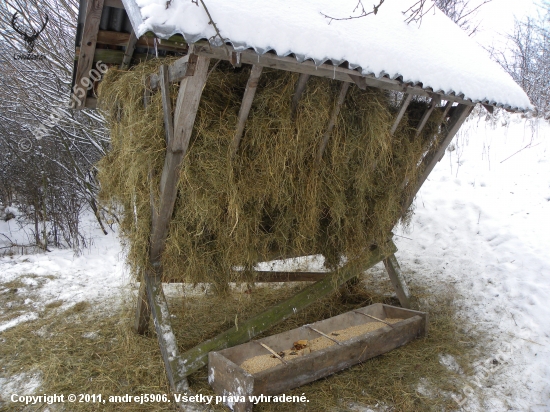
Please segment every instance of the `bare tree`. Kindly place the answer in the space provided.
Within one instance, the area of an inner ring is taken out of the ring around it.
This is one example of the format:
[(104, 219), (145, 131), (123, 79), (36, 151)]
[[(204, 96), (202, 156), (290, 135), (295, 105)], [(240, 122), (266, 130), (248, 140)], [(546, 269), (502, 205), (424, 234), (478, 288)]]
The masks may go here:
[(492, 55), (497, 61), (514, 79), (525, 91), (536, 108), (535, 115), (550, 119), (550, 2), (543, 2), (541, 6), (541, 14), (535, 18), (529, 17), (522, 21), (516, 21), (514, 33), (508, 36), (508, 47), (503, 51), (492, 50)]
[[(100, 115), (93, 111), (75, 112), (69, 108), (70, 87), (74, 61), (74, 39), (76, 28), (78, 1), (74, 0), (45, 1), (29, 0), (7, 0), (0, 5), (0, 32), (4, 41), (0, 43), (0, 50), (3, 58), (0, 62), (0, 92), (2, 96), (0, 104), (0, 183), (0, 203), (17, 202), (22, 212), (34, 225), (36, 243), (45, 249), (50, 242), (56, 245), (65, 244), (75, 248), (82, 246), (83, 239), (79, 232), (79, 216), (84, 207), (91, 207), (99, 218), (96, 201), (96, 183), (94, 177), (95, 164), (108, 148), (108, 134)], [(28, 52), (32, 41), (32, 55)]]

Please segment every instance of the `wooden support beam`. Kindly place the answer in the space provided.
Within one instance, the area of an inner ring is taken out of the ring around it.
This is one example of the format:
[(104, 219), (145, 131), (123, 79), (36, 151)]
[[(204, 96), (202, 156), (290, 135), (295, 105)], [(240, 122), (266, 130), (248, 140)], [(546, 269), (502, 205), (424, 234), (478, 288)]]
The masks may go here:
[(265, 271), (258, 271), (254, 273), (256, 282), (287, 282), (310, 281), (318, 281), (326, 277), (331, 275), (331, 273), (323, 272), (287, 272)]
[(146, 335), (148, 333), (149, 327), (150, 312), (151, 310), (148, 303), (147, 290), (146, 283), (144, 280), (144, 275), (142, 275), (137, 300), (136, 315), (134, 321), (133, 329), (135, 333), (142, 335)]
[(431, 100), (429, 107), (427, 109), (423, 115), (416, 129), (416, 136), (420, 135), (428, 120), (431, 115), (437, 106), (441, 101), (441, 98), (438, 96), (434, 96)]
[(250, 74), (245, 90), (238, 116), (237, 128), (232, 142), (231, 151), (231, 155), (235, 156), (238, 150), (243, 132), (253, 101), (263, 68), (263, 66), (253, 65)]
[[(89, 83), (90, 79), (90, 73), (93, 64), (100, 21), (104, 3), (104, 0), (88, 0), (87, 5), (80, 51), (75, 77), (75, 88), (82, 88), (87, 89), (82, 84), (83, 79), (87, 78)], [(81, 98), (79, 99), (80, 103), (79, 105), (78, 100), (75, 107), (77, 109), (81, 109), (85, 107), (86, 99), (86, 94)]]
[[(131, 33), (120, 32), (105, 30), (99, 30), (97, 38), (97, 43), (100, 44), (114, 46), (126, 46), (130, 37)], [(161, 39), (157, 39), (157, 50), (165, 50), (179, 52), (183, 52), (187, 50), (188, 46), (185, 42), (168, 40)], [(137, 39), (136, 45), (150, 48), (154, 47), (153, 39), (147, 36), (143, 36)]]
[(448, 116), (449, 112), (452, 107), (453, 103), (452, 101), (447, 101), (446, 106), (445, 104), (444, 110), (439, 121), (440, 126), (445, 124), (445, 121)]
[(177, 193), (177, 185), (182, 161), (186, 154), (200, 100), (207, 76), (209, 62), (209, 58), (197, 57), (193, 76), (185, 77), (181, 82), (176, 105), (174, 117), (173, 138), (169, 136), (170, 140), (167, 143), (166, 155), (160, 183), (160, 198), (158, 216), (154, 229), (151, 234), (150, 249), (150, 260), (153, 265), (158, 265), (165, 246), (165, 241), (168, 234), (168, 226), (172, 215)]
[(410, 292), (404, 278), (397, 260), (394, 254), (392, 254), (383, 261), (391, 282), (394, 287), (397, 296), (400, 302), (401, 306), (405, 308), (410, 309)]
[(129, 38), (126, 44), (126, 47), (122, 62), (120, 68), (122, 70), (127, 70), (129, 66), (133, 56), (137, 42), (137, 38), (135, 34), (134, 30), (132, 30), (129, 36)]
[(105, 1), (104, 5), (107, 7), (111, 7), (115, 8), (124, 9), (124, 6), (121, 0), (105, 0)]
[(148, 302), (153, 319), (161, 352), (165, 367), (166, 373), (172, 393), (182, 393), (189, 388), (185, 372), (186, 368), (179, 354), (176, 339), (172, 329), (169, 309), (163, 291), (161, 282), (159, 277), (153, 274), (146, 272), (143, 279), (146, 286)]
[(328, 276), (312, 285), (307, 287), (292, 297), (278, 304), (209, 340), (208, 340), (181, 355), (186, 368), (186, 375), (190, 374), (207, 364), (209, 352), (219, 350), (245, 342), (266, 331), (276, 324), (288, 318), (309, 306), (313, 303), (335, 291), (339, 286), (388, 257), (397, 250), (391, 241), (386, 247), (386, 252), (382, 252), (380, 248), (365, 252), (364, 256), (349, 263), (335, 272), (333, 276)]
[[(279, 56), (273, 53), (258, 54), (252, 50), (245, 50), (241, 52), (240, 61), (243, 64), (255, 64), (278, 69), (333, 79), (352, 83), (356, 83), (351, 76), (359, 76), (363, 78), (365, 86), (380, 88), (386, 90), (392, 90), (426, 97), (430, 97), (434, 94), (440, 94), (444, 100), (451, 100), (460, 103), (474, 105), (472, 102), (465, 100), (458, 96), (447, 95), (423, 89), (421, 86), (412, 85), (396, 79), (392, 79), (384, 77), (377, 78), (371, 75), (363, 76), (358, 71), (330, 64), (323, 64), (316, 66), (314, 62), (308, 60), (300, 63), (296, 58), (288, 56)], [(200, 41), (195, 44), (195, 53), (202, 56), (229, 61), (231, 60), (232, 47), (228, 45), (220, 47), (215, 47), (211, 45), (206, 41)]]
[(423, 171), (414, 188), (410, 195), (403, 204), (402, 210), (402, 214), (404, 214), (411, 204), (420, 188), (436, 165), (444, 155), (446, 149), (464, 122), (473, 109), (474, 106), (460, 104), (455, 109), (445, 129), (445, 133), (443, 139), (437, 143), (437, 148), (433, 151), (427, 153), (419, 166)]
[[(103, 63), (120, 65), (124, 58), (125, 52), (121, 50), (106, 49), (96, 48), (94, 53), (93, 62), (101, 61)], [(134, 53), (131, 60), (137, 61), (135, 60), (144, 61), (154, 57), (145, 53)], [(77, 62), (80, 58), (80, 48), (76, 48), (75, 53), (75, 59)]]
[[(168, 79), (169, 83), (172, 83), (181, 81), (187, 77), (194, 75), (197, 64), (199, 57), (193, 54), (188, 54), (171, 64), (168, 68)], [(156, 74), (151, 74), (149, 81), (150, 90), (154, 91), (158, 90), (159, 86), (159, 76)]]
[(317, 156), (317, 162), (321, 162), (323, 154), (325, 150), (334, 127), (337, 121), (340, 111), (345, 99), (350, 83), (343, 82), (339, 94), (328, 124), (327, 129), (319, 145)]
[(173, 141), (174, 137), (174, 124), (172, 114), (172, 105), (170, 93), (170, 85), (168, 73), (168, 67), (165, 65), (161, 65), (159, 69), (159, 80), (162, 98), (163, 116), (164, 122), (166, 145), (168, 146)]
[(397, 128), (403, 117), (413, 97), (413, 94), (405, 94), (399, 109), (398, 114), (390, 131), (390, 134), (393, 135), (397, 129)]
[(295, 92), (292, 99), (291, 108), (291, 113), (292, 117), (294, 117), (296, 113), (299, 101), (300, 100), (302, 95), (305, 90), (307, 83), (310, 77), (310, 75), (306, 74), (300, 74), (299, 78), (296, 84), (295, 91)]

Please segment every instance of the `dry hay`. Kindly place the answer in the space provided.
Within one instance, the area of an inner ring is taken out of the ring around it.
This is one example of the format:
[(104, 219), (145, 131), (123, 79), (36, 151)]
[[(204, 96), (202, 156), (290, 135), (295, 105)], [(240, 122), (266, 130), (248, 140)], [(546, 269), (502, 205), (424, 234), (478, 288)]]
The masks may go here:
[[(156, 339), (136, 335), (130, 328), (134, 313), (130, 304), (121, 310), (98, 313), (96, 305), (81, 303), (71, 309), (52, 308), (39, 314), (39, 318), (0, 333), (0, 379), (24, 374), (40, 374), (42, 383), (35, 393), (61, 394), (80, 393), (114, 395), (153, 393), (168, 393), (168, 386)], [(429, 334), (402, 347), (326, 378), (290, 391), (291, 396), (305, 394), (310, 401), (306, 407), (287, 403), (285, 410), (329, 411), (349, 410), (348, 404), (353, 402), (365, 405), (386, 404), (401, 412), (419, 412), (453, 410), (456, 405), (448, 393), (458, 393), (471, 375), (473, 361), (486, 358), (489, 353), (484, 348), (489, 337), (463, 330), (473, 326), (456, 318), (452, 301), (454, 292), (450, 290), (447, 296), (432, 296), (430, 305), (423, 304), (415, 309), (428, 310), (430, 314)], [(178, 343), (182, 352), (281, 301), (296, 292), (296, 287), (257, 288), (250, 294), (232, 292), (224, 299), (214, 294), (169, 298)], [(314, 304), (269, 331), (270, 335), (378, 302), (396, 304), (392, 298), (370, 294), (361, 283)], [(48, 406), (41, 404), (25, 409), (0, 398), (0, 411), (37, 410), (98, 411), (98, 405), (81, 403)], [(102, 405), (99, 409), (106, 411), (152, 411), (175, 410), (173, 403), (130, 403)], [(191, 390), (213, 396), (207, 381), (207, 369), (203, 368), (189, 377)], [(439, 354), (453, 355), (465, 372), (462, 376), (448, 370), (440, 362)], [(259, 404), (254, 411), (280, 411), (276, 404)], [(418, 392), (419, 384), (432, 388), (434, 396), (425, 396)], [(422, 291), (416, 289), (415, 294), (424, 300)], [(392, 286), (386, 280), (385, 285), (388, 289)], [(226, 411), (219, 406), (213, 410)], [(114, 307), (106, 303), (104, 309)]]
[[(421, 137), (415, 138), (415, 128), (426, 107), (425, 102), (415, 101), (393, 137), (389, 132), (397, 111), (387, 93), (377, 89), (361, 90), (351, 85), (320, 165), (315, 160), (319, 143), (326, 130), (341, 82), (311, 76), (294, 118), (291, 114), (291, 103), (298, 74), (264, 69), (237, 156), (232, 159), (230, 146), (235, 132), (238, 113), (249, 73), (249, 68), (236, 69), (222, 63), (211, 72), (204, 89), (188, 151), (181, 171), (178, 196), (162, 261), (164, 278), (190, 282), (211, 282), (226, 291), (228, 282), (253, 281), (251, 269), (258, 262), (274, 256), (296, 256), (320, 253), (325, 256), (327, 268), (336, 266), (343, 255), (351, 258), (361, 255), (370, 244), (382, 244), (400, 217), (404, 200), (410, 195), (411, 184), (403, 188), (405, 182), (415, 182), (419, 171), (417, 167), (428, 141), (439, 130), (435, 120), (428, 123)], [(122, 206), (122, 229), (129, 248), (129, 260), (136, 272), (148, 265), (148, 245), (151, 217), (150, 190), (158, 197), (159, 181), (164, 159), (165, 140), (160, 92), (155, 93), (149, 106), (143, 107), (144, 79), (166, 61), (154, 61), (140, 65), (128, 72), (110, 70), (102, 82), (99, 101), (110, 126), (112, 149), (99, 164), (102, 200), (108, 204)], [(171, 90), (174, 106), (178, 85), (172, 85)], [(436, 112), (430, 119), (440, 119)], [(235, 272), (237, 266), (246, 270)]]

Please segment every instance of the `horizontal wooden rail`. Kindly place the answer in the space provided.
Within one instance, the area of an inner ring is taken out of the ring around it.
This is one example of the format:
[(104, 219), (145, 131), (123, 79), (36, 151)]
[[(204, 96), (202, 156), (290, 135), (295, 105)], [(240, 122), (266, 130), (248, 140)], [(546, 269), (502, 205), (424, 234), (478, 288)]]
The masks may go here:
[(188, 375), (206, 365), (208, 361), (208, 353), (243, 343), (268, 330), (273, 326), (306, 308), (315, 302), (333, 292), (341, 285), (395, 253), (397, 249), (391, 241), (384, 253), (378, 248), (366, 252), (364, 256), (349, 263), (335, 272), (332, 276), (328, 276), (312, 285), (307, 287), (292, 297), (278, 304), (209, 340), (204, 342), (182, 354), (181, 358), (186, 368), (185, 374)]

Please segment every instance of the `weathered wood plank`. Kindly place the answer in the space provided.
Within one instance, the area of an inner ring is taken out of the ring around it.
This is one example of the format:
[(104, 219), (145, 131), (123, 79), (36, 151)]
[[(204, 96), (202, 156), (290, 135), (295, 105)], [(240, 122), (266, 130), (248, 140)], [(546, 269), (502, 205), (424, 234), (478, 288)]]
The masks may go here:
[(129, 38), (126, 44), (126, 47), (123, 58), (120, 68), (122, 69), (120, 70), (126, 70), (129, 66), (133, 56), (137, 42), (137, 38), (134, 31), (133, 29), (129, 36)]
[(413, 94), (406, 94), (404, 96), (398, 112), (398, 114), (390, 131), (390, 134), (393, 135), (397, 129), (397, 128), (403, 117), (413, 97)]
[[(130, 37), (130, 33), (110, 31), (108, 30), (99, 30), (97, 38), (97, 44), (120, 46), (126, 46)], [(156, 39), (158, 40), (157, 47), (158, 50), (163, 50), (179, 52), (183, 52), (188, 49), (188, 45), (179, 41)], [(137, 39), (136, 45), (152, 48), (154, 47), (153, 38), (143, 36)]]
[(327, 129), (319, 145), (317, 156), (317, 162), (321, 162), (323, 154), (325, 150), (335, 125), (338, 119), (339, 114), (349, 88), (350, 83), (343, 82), (337, 100), (332, 112)]
[[(188, 54), (171, 64), (168, 68), (168, 79), (169, 83), (177, 82), (182, 81), (185, 77), (193, 76), (195, 71), (198, 59), (198, 56), (192, 54)], [(149, 81), (150, 88), (153, 92), (159, 88), (159, 76), (156, 74), (151, 74)]]
[(104, 0), (104, 6), (109, 7), (124, 9), (124, 6), (121, 0)]
[[(324, 64), (317, 66), (311, 61), (298, 62), (295, 58), (289, 56), (284, 57), (271, 53), (267, 53), (260, 55), (251, 50), (245, 50), (241, 52), (241, 63), (246, 64), (256, 64), (283, 70), (329, 78), (342, 81), (355, 83), (351, 76), (361, 76), (358, 71), (343, 67)], [(425, 90), (421, 87), (408, 84), (398, 80), (383, 77), (379, 78), (372, 76), (362, 76), (365, 80), (365, 86), (376, 87), (383, 89), (409, 93), (415, 95), (430, 97), (434, 94), (442, 95), (445, 100), (450, 100), (470, 105), (475, 104), (457, 96), (445, 95), (442, 93), (436, 93), (429, 90)], [(202, 56), (230, 61), (232, 48), (230, 46), (216, 47), (211, 46), (205, 41), (195, 43), (195, 53)]]
[[(254, 281), (258, 283), (288, 282), (315, 282), (323, 279), (332, 274), (329, 272), (294, 272), (272, 271), (254, 271)], [(171, 279), (163, 278), (163, 282), (168, 283), (181, 283), (181, 279)]]
[(170, 85), (168, 75), (168, 67), (165, 65), (161, 65), (159, 69), (159, 80), (162, 98), (163, 115), (165, 132), (166, 145), (169, 146), (172, 141), (174, 137), (174, 124), (172, 114), (172, 104), (170, 94)]
[(317, 281), (323, 279), (327, 276), (332, 274), (328, 272), (325, 273), (321, 272), (287, 272), (265, 271), (259, 271), (254, 273), (256, 282), (287, 282), (310, 281)]
[[(96, 48), (94, 55), (93, 61), (96, 62), (100, 61), (107, 64), (113, 64), (120, 65), (123, 60), (125, 52), (121, 50), (117, 50)], [(145, 53), (134, 53), (132, 57), (132, 61), (144, 61), (148, 59), (152, 58), (152, 56)], [(80, 48), (76, 48), (75, 53), (75, 60), (79, 61), (80, 57)]]
[(143, 276), (141, 276), (140, 288), (139, 288), (137, 300), (136, 315), (134, 321), (133, 329), (135, 333), (142, 335), (146, 335), (149, 329), (150, 309), (148, 302), (146, 284), (143, 279)]
[(207, 362), (208, 352), (222, 349), (245, 342), (307, 307), (313, 303), (335, 291), (342, 284), (378, 263), (396, 251), (395, 245), (390, 242), (385, 253), (379, 248), (365, 252), (364, 256), (349, 263), (335, 272), (333, 276), (329, 276), (304, 289), (289, 299), (270, 308), (258, 315), (245, 321), (237, 327), (234, 327), (182, 354), (183, 361), (185, 365), (187, 375), (203, 367)]
[(397, 260), (394, 253), (383, 261), (391, 282), (394, 287), (397, 296), (400, 302), (401, 306), (405, 308), (410, 309), (410, 292), (404, 278)]
[(305, 90), (307, 83), (309, 79), (310, 75), (306, 74), (300, 74), (299, 78), (296, 84), (295, 91), (295, 92), (292, 99), (291, 108), (291, 116), (295, 116), (297, 109), (299, 101), (300, 100), (302, 95)]
[[(87, 5), (80, 51), (75, 77), (75, 87), (85, 88), (82, 84), (83, 79), (87, 78), (90, 82), (90, 73), (94, 60), (97, 38), (104, 0), (88, 0)], [(86, 93), (81, 99), (77, 100), (75, 108), (80, 109), (85, 108), (86, 97)]]
[(426, 110), (418, 124), (416, 132), (416, 136), (420, 135), (428, 120), (431, 115), (437, 106), (441, 101), (441, 98), (438, 96), (434, 96), (431, 100), (429, 107)]
[(238, 150), (246, 122), (247, 121), (260, 78), (263, 68), (263, 66), (253, 65), (250, 74), (245, 90), (238, 116), (237, 128), (232, 143), (231, 152), (232, 156), (235, 156)]
[(151, 311), (166, 372), (170, 387), (173, 393), (181, 393), (189, 388), (185, 373), (185, 366), (179, 355), (176, 339), (171, 326), (170, 314), (159, 277), (145, 271), (144, 276), (144, 282), (146, 286), (149, 307)]
[(209, 58), (198, 57), (193, 76), (185, 77), (181, 82), (175, 110), (174, 119), (173, 138), (167, 142), (166, 156), (161, 178), (160, 197), (158, 217), (154, 230), (151, 234), (150, 247), (150, 260), (153, 265), (158, 264), (165, 246), (165, 242), (168, 232), (168, 226), (172, 215), (177, 193), (177, 186), (182, 161), (186, 154), (200, 100), (207, 76), (209, 62)]

